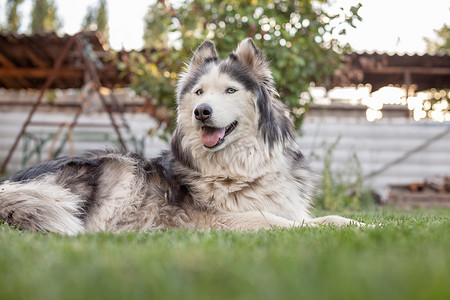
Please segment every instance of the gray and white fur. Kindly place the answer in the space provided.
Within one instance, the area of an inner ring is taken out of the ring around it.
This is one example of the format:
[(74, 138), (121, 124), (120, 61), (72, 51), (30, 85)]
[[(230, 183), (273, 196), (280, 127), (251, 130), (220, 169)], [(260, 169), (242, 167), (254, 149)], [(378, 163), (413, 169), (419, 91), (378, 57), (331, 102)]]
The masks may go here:
[(143, 231), (171, 228), (204, 229), (230, 229), (241, 230), (286, 227), (313, 226), (318, 223), (344, 225), (359, 222), (335, 216), (312, 219), (311, 214), (314, 176), (293, 138), (294, 128), (287, 109), (278, 99), (270, 69), (263, 53), (251, 39), (245, 39), (225, 60), (220, 60), (213, 43), (206, 40), (197, 50), (181, 76), (177, 88), (177, 124), (171, 143), (171, 149), (154, 159), (146, 159), (135, 154), (117, 151), (92, 151), (79, 156), (57, 158), (21, 171), (0, 181), (0, 220), (24, 230), (70, 234), (105, 231), (117, 232), (134, 230)]

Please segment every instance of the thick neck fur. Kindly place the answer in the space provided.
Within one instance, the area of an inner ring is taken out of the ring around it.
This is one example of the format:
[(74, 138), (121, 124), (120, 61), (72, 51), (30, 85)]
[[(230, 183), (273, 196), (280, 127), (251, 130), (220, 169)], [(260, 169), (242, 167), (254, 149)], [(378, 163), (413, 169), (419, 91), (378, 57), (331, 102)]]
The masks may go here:
[[(183, 185), (187, 186), (193, 200), (200, 207), (205, 207), (235, 212), (252, 210), (271, 212), (280, 216), (294, 220), (301, 220), (309, 216), (309, 209), (310, 195), (313, 188), (313, 183), (310, 178), (310, 173), (294, 166), (299, 163), (303, 165), (303, 161), (296, 161), (285, 148), (286, 146), (294, 152), (298, 151), (293, 141), (283, 147), (279, 144), (272, 148), (262, 142), (262, 137), (253, 140), (249, 137), (238, 144), (229, 145), (222, 151), (209, 152), (201, 149), (192, 148), (190, 154), (194, 168), (190, 168), (184, 164), (177, 165), (188, 170), (190, 175), (181, 179)], [(202, 195), (212, 195), (211, 198), (206, 198)]]
[(250, 135), (246, 137), (242, 137), (239, 141), (226, 146), (224, 149), (217, 151), (212, 151), (205, 149), (203, 145), (197, 145), (192, 148), (191, 154), (194, 165), (202, 176), (207, 177), (224, 177), (237, 180), (251, 181), (268, 173), (280, 171), (283, 167), (287, 167), (287, 163), (283, 154), (283, 150), (281, 146), (277, 145), (272, 148), (267, 145), (262, 141), (263, 137), (257, 137)]

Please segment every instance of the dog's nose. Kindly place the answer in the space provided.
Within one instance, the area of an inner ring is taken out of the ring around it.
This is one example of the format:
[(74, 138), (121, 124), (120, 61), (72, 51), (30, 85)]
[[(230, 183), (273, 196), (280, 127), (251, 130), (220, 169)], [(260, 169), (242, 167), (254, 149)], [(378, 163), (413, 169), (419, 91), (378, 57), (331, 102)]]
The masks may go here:
[(206, 120), (211, 116), (212, 112), (212, 108), (209, 106), (205, 104), (199, 104), (194, 110), (194, 114), (196, 119), (201, 121), (205, 121)]

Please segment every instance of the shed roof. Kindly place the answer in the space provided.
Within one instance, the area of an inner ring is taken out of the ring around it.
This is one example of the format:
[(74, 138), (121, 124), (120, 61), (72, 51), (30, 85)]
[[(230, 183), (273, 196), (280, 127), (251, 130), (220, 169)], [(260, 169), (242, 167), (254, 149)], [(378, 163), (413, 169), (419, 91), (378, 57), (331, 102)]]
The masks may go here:
[[(348, 86), (354, 84), (371, 84), (373, 91), (390, 84), (411, 86), (415, 85), (418, 91), (433, 88), (450, 88), (450, 55), (419, 55), (376, 53), (358, 53), (354, 52), (344, 56), (345, 69), (337, 71), (333, 78), (332, 86)], [(11, 89), (41, 89), (49, 76), (56, 61), (64, 47), (72, 36), (68, 35), (59, 36), (54, 32), (29, 35), (0, 32), (0, 87)], [(117, 59), (122, 54), (111, 51), (99, 32), (80, 32), (80, 36), (89, 42), (95, 55), (102, 63), (98, 68), (101, 84), (108, 87), (121, 87), (130, 85), (130, 76), (128, 72), (125, 77), (117, 66)], [(85, 66), (78, 50), (71, 49), (57, 74), (56, 78), (50, 87), (64, 89), (82, 87), (85, 82)]]
[(424, 90), (433, 88), (440, 89), (450, 88), (450, 54), (433, 55), (427, 54), (422, 55), (416, 54), (412, 55), (406, 54), (370, 53), (366, 52), (360, 53), (353, 52), (344, 57), (345, 69), (336, 73), (333, 79), (333, 86), (348, 86), (352, 84), (372, 84), (372, 90), (376, 90), (380, 88), (391, 84), (408, 86), (415, 85), (417, 90)]
[[(41, 89), (49, 76), (58, 58), (71, 37), (71, 35), (59, 36), (54, 32), (29, 35), (0, 32), (0, 87), (11, 89)], [(125, 86), (129, 85), (129, 77), (120, 76), (120, 72), (114, 62), (115, 53), (111, 52), (99, 32), (82, 32), (77, 34), (86, 41), (87, 41), (96, 57), (102, 62), (97, 66), (100, 79), (102, 85), (109, 87)], [(80, 52), (74, 46), (69, 52), (57, 74), (56, 78), (50, 87), (63, 89), (72, 88), (81, 88), (85, 82), (85, 67)]]

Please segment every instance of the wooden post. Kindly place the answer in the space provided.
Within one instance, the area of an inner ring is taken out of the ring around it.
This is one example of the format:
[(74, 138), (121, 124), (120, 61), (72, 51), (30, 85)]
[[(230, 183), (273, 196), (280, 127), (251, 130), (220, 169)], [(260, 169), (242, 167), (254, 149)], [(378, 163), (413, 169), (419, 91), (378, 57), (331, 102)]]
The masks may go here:
[(118, 137), (119, 143), (121, 144), (122, 150), (126, 150), (126, 144), (123, 139), (118, 126), (115, 121), (110, 107), (108, 105), (105, 98), (100, 91), (101, 83), (97, 72), (96, 67), (92, 61), (87, 57), (83, 51), (84, 49), (84, 41), (78, 36), (76, 36), (76, 42), (78, 50), (84, 62), (90, 77), (94, 84), (94, 87), (98, 94), (103, 105), (105, 109), (108, 114), (110, 121)]

